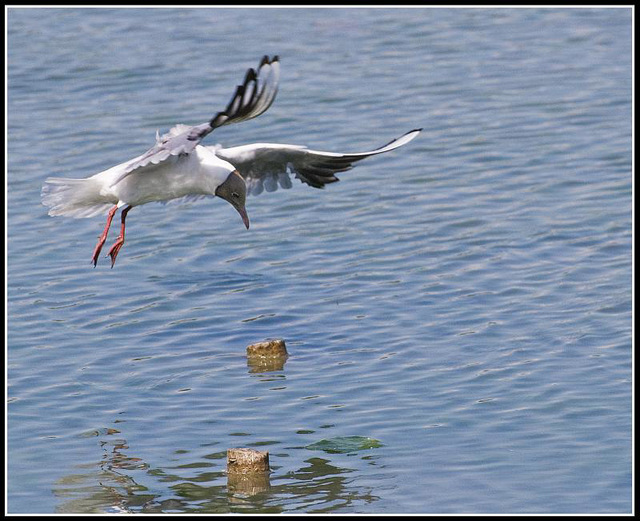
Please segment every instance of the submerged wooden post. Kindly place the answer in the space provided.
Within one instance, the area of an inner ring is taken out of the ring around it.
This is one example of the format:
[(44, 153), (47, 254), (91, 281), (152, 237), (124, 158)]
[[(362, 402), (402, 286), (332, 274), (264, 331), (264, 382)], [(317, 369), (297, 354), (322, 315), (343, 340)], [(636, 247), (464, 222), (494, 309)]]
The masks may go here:
[(267, 490), (270, 486), (269, 479), (269, 455), (267, 451), (260, 451), (248, 448), (233, 448), (227, 450), (227, 485), (228, 491), (232, 494), (250, 496)]
[(254, 373), (255, 372), (282, 370), (288, 357), (285, 343), (283, 339), (272, 339), (248, 345), (246, 349), (248, 364)]
[(288, 355), (285, 343), (283, 339), (272, 339), (252, 344), (247, 347), (247, 356), (251, 358), (263, 357), (264, 358), (286, 358)]

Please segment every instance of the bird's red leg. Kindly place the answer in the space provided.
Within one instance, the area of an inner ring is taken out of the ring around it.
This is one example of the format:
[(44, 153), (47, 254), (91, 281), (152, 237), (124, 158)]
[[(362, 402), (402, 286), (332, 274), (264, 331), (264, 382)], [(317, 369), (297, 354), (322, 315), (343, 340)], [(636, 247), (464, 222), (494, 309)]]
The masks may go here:
[(121, 217), (121, 231), (115, 242), (112, 246), (108, 253), (111, 258), (111, 268), (113, 268), (118, 254), (121, 248), (124, 243), (125, 235), (125, 222), (126, 216), (128, 212), (132, 207), (128, 206), (122, 210)]
[(92, 262), (95, 268), (96, 267), (99, 254), (106, 240), (111, 223), (114, 215), (117, 210), (117, 204), (109, 211), (106, 225), (102, 234), (99, 239), (94, 251), (92, 259)]

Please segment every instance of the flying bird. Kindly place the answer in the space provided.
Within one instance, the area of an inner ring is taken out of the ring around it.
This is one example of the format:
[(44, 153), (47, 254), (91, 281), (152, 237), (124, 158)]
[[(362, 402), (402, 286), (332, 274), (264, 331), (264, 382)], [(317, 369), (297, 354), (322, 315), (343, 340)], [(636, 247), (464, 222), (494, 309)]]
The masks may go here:
[(202, 139), (218, 127), (255, 118), (265, 112), (273, 103), (278, 89), (280, 65), (278, 55), (271, 58), (264, 56), (257, 69), (250, 68), (224, 111), (219, 112), (208, 122), (194, 126), (178, 124), (161, 137), (156, 131), (156, 144), (144, 154), (84, 179), (48, 177), (42, 189), (42, 201), (51, 216), (91, 217), (107, 213), (107, 222), (94, 249), (91, 261), (95, 268), (115, 213), (121, 208), (121, 232), (108, 252), (112, 269), (125, 240), (125, 218), (133, 207), (152, 202), (164, 202), (180, 198), (188, 200), (217, 196), (231, 204), (240, 215), (245, 226), (249, 229), (249, 219), (245, 206), (246, 195), (274, 191), (278, 187), (291, 188), (291, 174), (311, 187), (320, 188), (339, 180), (334, 174), (349, 170), (354, 163), (370, 156), (387, 152), (406, 144), (416, 137), (422, 129), (415, 129), (379, 148), (368, 152), (343, 154), (311, 150), (303, 146), (282, 144), (260, 143), (227, 148), (201, 145)]

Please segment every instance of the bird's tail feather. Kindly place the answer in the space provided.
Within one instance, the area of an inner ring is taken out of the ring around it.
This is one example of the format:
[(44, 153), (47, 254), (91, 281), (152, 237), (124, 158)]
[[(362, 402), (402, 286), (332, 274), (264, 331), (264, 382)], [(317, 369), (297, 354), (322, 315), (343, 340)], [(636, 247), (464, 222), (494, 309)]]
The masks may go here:
[(105, 201), (100, 195), (100, 185), (93, 179), (75, 179), (51, 177), (46, 179), (41, 191), (42, 203), (49, 208), (48, 214), (52, 216), (64, 215), (77, 218), (86, 217), (92, 217), (108, 211), (114, 204)]

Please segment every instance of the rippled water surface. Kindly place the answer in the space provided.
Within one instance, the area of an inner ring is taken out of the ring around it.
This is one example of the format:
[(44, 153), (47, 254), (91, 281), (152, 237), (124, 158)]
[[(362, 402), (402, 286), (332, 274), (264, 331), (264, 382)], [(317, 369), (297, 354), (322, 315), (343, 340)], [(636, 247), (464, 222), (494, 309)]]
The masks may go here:
[[(10, 9), (8, 17), (8, 512), (630, 512), (631, 500), (631, 12), (626, 9)], [(249, 232), (225, 202), (213, 199), (182, 205), (144, 205), (129, 212), (127, 241), (113, 270), (103, 258), (95, 269), (88, 262), (105, 219), (49, 218), (39, 198), (46, 176), (85, 177), (142, 153), (174, 123), (201, 123), (225, 106), (235, 86), (264, 53), (281, 55), (281, 86), (274, 106), (258, 119), (214, 131), (206, 143), (281, 142), (346, 153), (377, 147), (413, 128), (424, 127), (422, 135), (402, 149), (364, 161), (322, 191), (302, 185), (248, 199)], [(244, 489), (228, 486), (225, 451), (235, 446), (269, 450), (272, 471), (267, 485)], [(285, 338), (290, 355), (283, 367), (248, 366), (245, 346), (267, 338)]]

